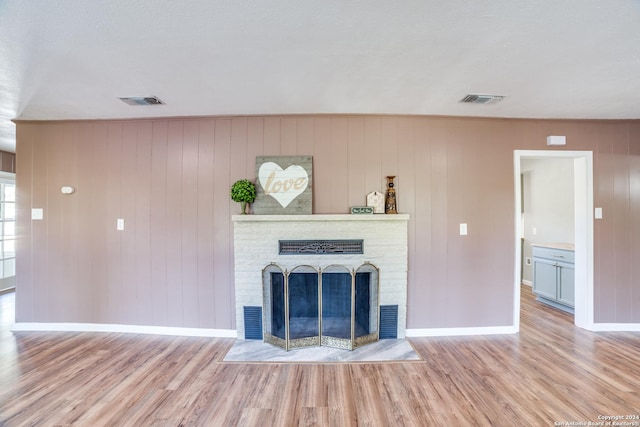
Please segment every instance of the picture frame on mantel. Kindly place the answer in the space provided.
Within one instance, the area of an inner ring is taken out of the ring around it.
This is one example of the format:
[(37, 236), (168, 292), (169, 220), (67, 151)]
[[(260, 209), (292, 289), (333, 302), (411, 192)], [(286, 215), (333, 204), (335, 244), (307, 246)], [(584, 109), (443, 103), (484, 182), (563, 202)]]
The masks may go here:
[(256, 198), (252, 206), (254, 214), (279, 215), (285, 214), (296, 215), (312, 215), (312, 185), (313, 179), (312, 156), (256, 156)]

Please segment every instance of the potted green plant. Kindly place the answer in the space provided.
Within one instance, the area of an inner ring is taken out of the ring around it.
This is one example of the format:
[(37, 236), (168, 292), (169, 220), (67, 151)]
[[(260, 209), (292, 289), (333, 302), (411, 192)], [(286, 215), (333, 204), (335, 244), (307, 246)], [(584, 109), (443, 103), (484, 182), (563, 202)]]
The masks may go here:
[(256, 189), (253, 183), (246, 179), (236, 181), (231, 188), (231, 197), (233, 201), (241, 203), (242, 214), (246, 214), (246, 204), (251, 203), (255, 200), (256, 196)]

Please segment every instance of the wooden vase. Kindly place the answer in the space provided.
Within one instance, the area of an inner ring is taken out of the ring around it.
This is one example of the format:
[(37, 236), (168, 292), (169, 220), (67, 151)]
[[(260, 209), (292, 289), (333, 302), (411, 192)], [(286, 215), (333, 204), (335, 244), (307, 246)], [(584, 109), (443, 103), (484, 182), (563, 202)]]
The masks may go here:
[(385, 205), (385, 214), (397, 214), (396, 193), (393, 180), (396, 176), (387, 176), (387, 187)]

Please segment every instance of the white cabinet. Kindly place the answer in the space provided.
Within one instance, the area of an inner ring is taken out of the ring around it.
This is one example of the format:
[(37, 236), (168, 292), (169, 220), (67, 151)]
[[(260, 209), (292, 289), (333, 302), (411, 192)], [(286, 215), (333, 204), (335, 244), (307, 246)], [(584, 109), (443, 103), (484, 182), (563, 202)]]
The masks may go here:
[(573, 312), (575, 298), (574, 285), (574, 251), (572, 250), (549, 246), (540, 246), (532, 245), (533, 257), (533, 291), (539, 301), (571, 313)]

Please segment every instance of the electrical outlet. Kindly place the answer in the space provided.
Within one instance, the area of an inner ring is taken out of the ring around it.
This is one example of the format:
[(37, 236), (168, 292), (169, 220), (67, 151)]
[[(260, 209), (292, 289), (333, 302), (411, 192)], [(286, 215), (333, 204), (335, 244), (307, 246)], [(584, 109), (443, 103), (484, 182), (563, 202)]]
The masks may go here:
[(532, 265), (532, 258), (530, 257), (526, 257), (525, 260), (525, 265), (529, 266)]

